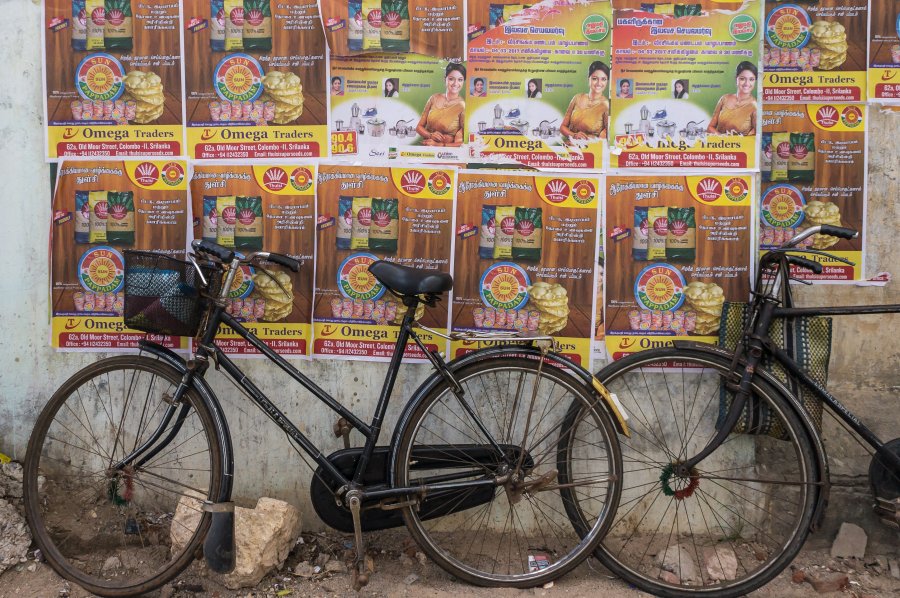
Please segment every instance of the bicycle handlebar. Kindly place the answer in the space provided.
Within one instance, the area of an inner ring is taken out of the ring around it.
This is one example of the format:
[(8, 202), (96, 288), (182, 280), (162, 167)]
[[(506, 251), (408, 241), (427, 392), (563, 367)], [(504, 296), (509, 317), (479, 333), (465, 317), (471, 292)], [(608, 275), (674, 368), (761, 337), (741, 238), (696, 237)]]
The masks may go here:
[(788, 263), (811, 271), (816, 274), (821, 274), (823, 270), (823, 267), (821, 263), (798, 256), (791, 255), (787, 255), (786, 259)]
[[(234, 260), (236, 255), (235, 251), (221, 246), (210, 241), (195, 239), (190, 246), (196, 251), (211, 256), (224, 263), (229, 263)], [(240, 260), (242, 263), (249, 263), (259, 259), (273, 263), (287, 268), (294, 272), (298, 272), (300, 268), (300, 262), (282, 254), (261, 251), (252, 253)]]

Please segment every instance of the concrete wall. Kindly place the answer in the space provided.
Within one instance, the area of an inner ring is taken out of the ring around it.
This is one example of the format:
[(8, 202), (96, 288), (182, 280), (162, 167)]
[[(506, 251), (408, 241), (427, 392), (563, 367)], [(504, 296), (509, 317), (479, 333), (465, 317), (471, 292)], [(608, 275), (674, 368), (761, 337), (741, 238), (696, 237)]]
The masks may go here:
[[(4, 3), (5, 22), (0, 42), (5, 84), (0, 89), (0, 178), (3, 186), (2, 203), (6, 215), (0, 234), (0, 325), (4, 346), (0, 353), (0, 452), (22, 459), (32, 424), (49, 396), (72, 373), (97, 359), (97, 354), (59, 354), (49, 349), (48, 264), (47, 234), (50, 217), (49, 170), (43, 159), (39, 0), (11, 0)], [(830, 385), (883, 439), (900, 435), (900, 344), (895, 341), (900, 315), (845, 318), (836, 323)], [(214, 387), (223, 400), (232, 428), (237, 456), (236, 494), (248, 498), (264, 494), (290, 500), (311, 516), (307, 496), (309, 472), (281, 435), (220, 376), (213, 375)], [(897, 270), (896, 240), (900, 215), (898, 173), (900, 142), (900, 115), (875, 113), (870, 115), (869, 238), (869, 273)], [(870, 514), (865, 475), (869, 462), (860, 446), (829, 424), (825, 430), (837, 487), (824, 539), (841, 519), (861, 521), (875, 538), (893, 544), (896, 537), (878, 528)], [(372, 413), (385, 366), (346, 362), (306, 362), (300, 368), (365, 417)], [(322, 448), (341, 449), (341, 443), (330, 434), (334, 417), (311, 399), (283, 386), (270, 367), (258, 362), (242, 362), (250, 375)], [(883, 288), (824, 286), (798, 289), (800, 300), (824, 304), (900, 302), (900, 287), (896, 283)], [(386, 430), (391, 430), (402, 399), (429, 373), (425, 366), (407, 366), (398, 383)], [(315, 522), (307, 518), (304, 527), (315, 527)]]

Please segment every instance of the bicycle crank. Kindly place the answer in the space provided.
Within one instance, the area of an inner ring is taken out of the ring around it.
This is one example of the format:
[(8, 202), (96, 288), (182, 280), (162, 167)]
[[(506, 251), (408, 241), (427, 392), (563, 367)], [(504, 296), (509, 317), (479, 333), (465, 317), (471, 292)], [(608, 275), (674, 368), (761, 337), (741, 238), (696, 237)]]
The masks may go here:
[(353, 566), (352, 579), (352, 584), (354, 591), (360, 591), (362, 587), (367, 586), (369, 579), (369, 572), (366, 565), (366, 557), (360, 513), (362, 505), (359, 490), (352, 490), (347, 493), (345, 498), (348, 508), (350, 509), (353, 521), (356, 555)]

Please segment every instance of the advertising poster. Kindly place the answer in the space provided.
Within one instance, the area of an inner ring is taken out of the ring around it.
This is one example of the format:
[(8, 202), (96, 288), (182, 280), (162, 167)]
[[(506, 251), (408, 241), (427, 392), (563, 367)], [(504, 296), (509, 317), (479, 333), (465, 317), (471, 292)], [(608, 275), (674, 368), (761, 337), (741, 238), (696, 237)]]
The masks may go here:
[[(449, 168), (408, 168), (320, 165), (317, 189), (318, 202), (316, 276), (314, 308), (314, 356), (387, 361), (392, 355), (405, 308), (369, 271), (368, 267), (377, 260), (387, 260), (403, 266), (452, 272), (453, 208), (456, 192), (456, 170)], [(449, 296), (445, 295), (436, 307), (423, 309), (418, 322), (445, 335), (448, 328)], [(430, 350), (446, 351), (446, 340), (419, 329), (417, 334)], [(411, 340), (406, 346), (405, 357), (417, 360), (426, 358), (417, 345)]]
[(606, 272), (606, 347), (612, 360), (645, 349), (670, 346), (675, 339), (717, 343), (724, 301), (745, 302), (749, 299), (751, 263), (755, 254), (752, 250), (752, 221), (753, 175), (723, 175), (719, 176), (670, 176), (657, 178), (614, 176), (607, 177), (605, 236)]
[(184, 154), (179, 3), (173, 2), (157, 3), (132, 0), (44, 0), (44, 63), (45, 121), (47, 125), (47, 157), (52, 158), (68, 156), (109, 157), (154, 156), (178, 156)]
[[(194, 238), (211, 241), (244, 254), (256, 251), (268, 251), (285, 255), (300, 261), (301, 267), (297, 273), (276, 265), (261, 267), (244, 266), (230, 290), (227, 311), (272, 348), (283, 356), (306, 356), (310, 351), (315, 234), (315, 164), (298, 164), (289, 165), (194, 164), (190, 184)], [(258, 351), (224, 324), (217, 336), (217, 343), (225, 353), (237, 355), (261, 355)]]
[(558, 168), (602, 168), (604, 147), (608, 134), (610, 107), (609, 96), (610, 62), (609, 58), (611, 10), (609, 1), (570, 3), (544, 2), (512, 14), (470, 43), (468, 56), (470, 72), (467, 84), (469, 103), (466, 118), (471, 161), (490, 163), (518, 163), (535, 167)]
[[(586, 367), (590, 367), (597, 249), (600, 180), (597, 175), (573, 176), (554, 174), (535, 176), (478, 170), (460, 173), (457, 208), (452, 323), (453, 331), (522, 331), (553, 335), (563, 354)], [(452, 356), (456, 357), (479, 348), (482, 343), (454, 341), (451, 345)]]
[(123, 322), (125, 251), (130, 249), (160, 252), (176, 259), (185, 259), (188, 219), (186, 164), (180, 161), (93, 161), (65, 161), (60, 164), (52, 206), (53, 214), (51, 229), (51, 276), (52, 346), (61, 350), (80, 351), (112, 351), (137, 348), (139, 340), (146, 338), (173, 349), (188, 349), (188, 338), (150, 335), (126, 328)]
[(868, 0), (799, 0), (795, 2), (768, 0), (765, 4), (766, 11), (763, 64), (764, 72), (763, 99), (767, 102), (853, 102), (866, 101), (867, 12)]
[(888, 103), (900, 103), (900, 5), (894, 0), (870, 0), (869, 56), (868, 81), (868, 96), (870, 100), (884, 101)]
[(314, 158), (328, 154), (325, 42), (316, 4), (299, 0), (184, 0), (185, 87), (188, 155), (195, 159), (284, 158)]
[(331, 126), (332, 155), (381, 160), (408, 160), (444, 163), (457, 163), (466, 161), (466, 154), (463, 148), (466, 104), (467, 69), (460, 63), (411, 54), (381, 54), (348, 58), (332, 57), (330, 62)]
[(524, 11), (529, 11), (539, 2), (530, 2), (524, 3), (520, 0), (467, 0), (467, 17), (468, 21), (467, 32), (467, 37), (470, 42), (488, 30), (504, 24)]
[(412, 53), (444, 59), (461, 60), (464, 55), (465, 25), (464, 18), (465, 0), (450, 0), (439, 2), (424, 0), (320, 0), (323, 24), (332, 56), (350, 56), (362, 53)]
[(759, 211), (760, 221), (760, 248), (764, 250), (779, 246), (810, 226), (826, 224), (851, 228), (860, 232), (858, 238), (847, 240), (817, 233), (803, 242), (803, 247), (825, 251), (851, 261), (854, 265), (811, 254), (805, 256), (824, 265), (824, 270), (819, 276), (807, 270), (792, 268), (792, 276), (807, 280), (842, 281), (860, 280), (863, 276), (863, 260), (866, 184), (866, 105), (829, 104), (783, 105), (765, 103), (763, 111), (763, 144), (762, 185)]
[(758, 51), (760, 40), (760, 3), (755, 0), (727, 3), (711, 1), (685, 5), (646, 5), (634, 0), (615, 2), (613, 42), (613, 71), (610, 83), (613, 115), (611, 121), (611, 167), (688, 168), (755, 168), (758, 125)]

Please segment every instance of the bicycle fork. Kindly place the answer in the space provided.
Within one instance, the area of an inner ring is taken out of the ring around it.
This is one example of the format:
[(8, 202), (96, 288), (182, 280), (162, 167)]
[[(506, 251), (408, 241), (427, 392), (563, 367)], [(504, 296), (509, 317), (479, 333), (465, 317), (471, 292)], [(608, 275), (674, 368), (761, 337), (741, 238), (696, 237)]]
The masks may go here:
[[(740, 418), (751, 394), (752, 380), (756, 373), (756, 369), (764, 354), (764, 346), (760, 336), (754, 333), (749, 336), (747, 359), (742, 371), (740, 381), (736, 383), (730, 377), (724, 381), (726, 390), (733, 392), (734, 396), (729, 410), (723, 422), (718, 428), (715, 435), (699, 453), (680, 463), (673, 464), (673, 473), (678, 476), (693, 480), (697, 477), (696, 466), (717, 449), (728, 437)], [(758, 321), (754, 326), (754, 330), (767, 330), (772, 321), (774, 305), (766, 303), (762, 306)], [(735, 352), (731, 373), (742, 356), (739, 345)]]

